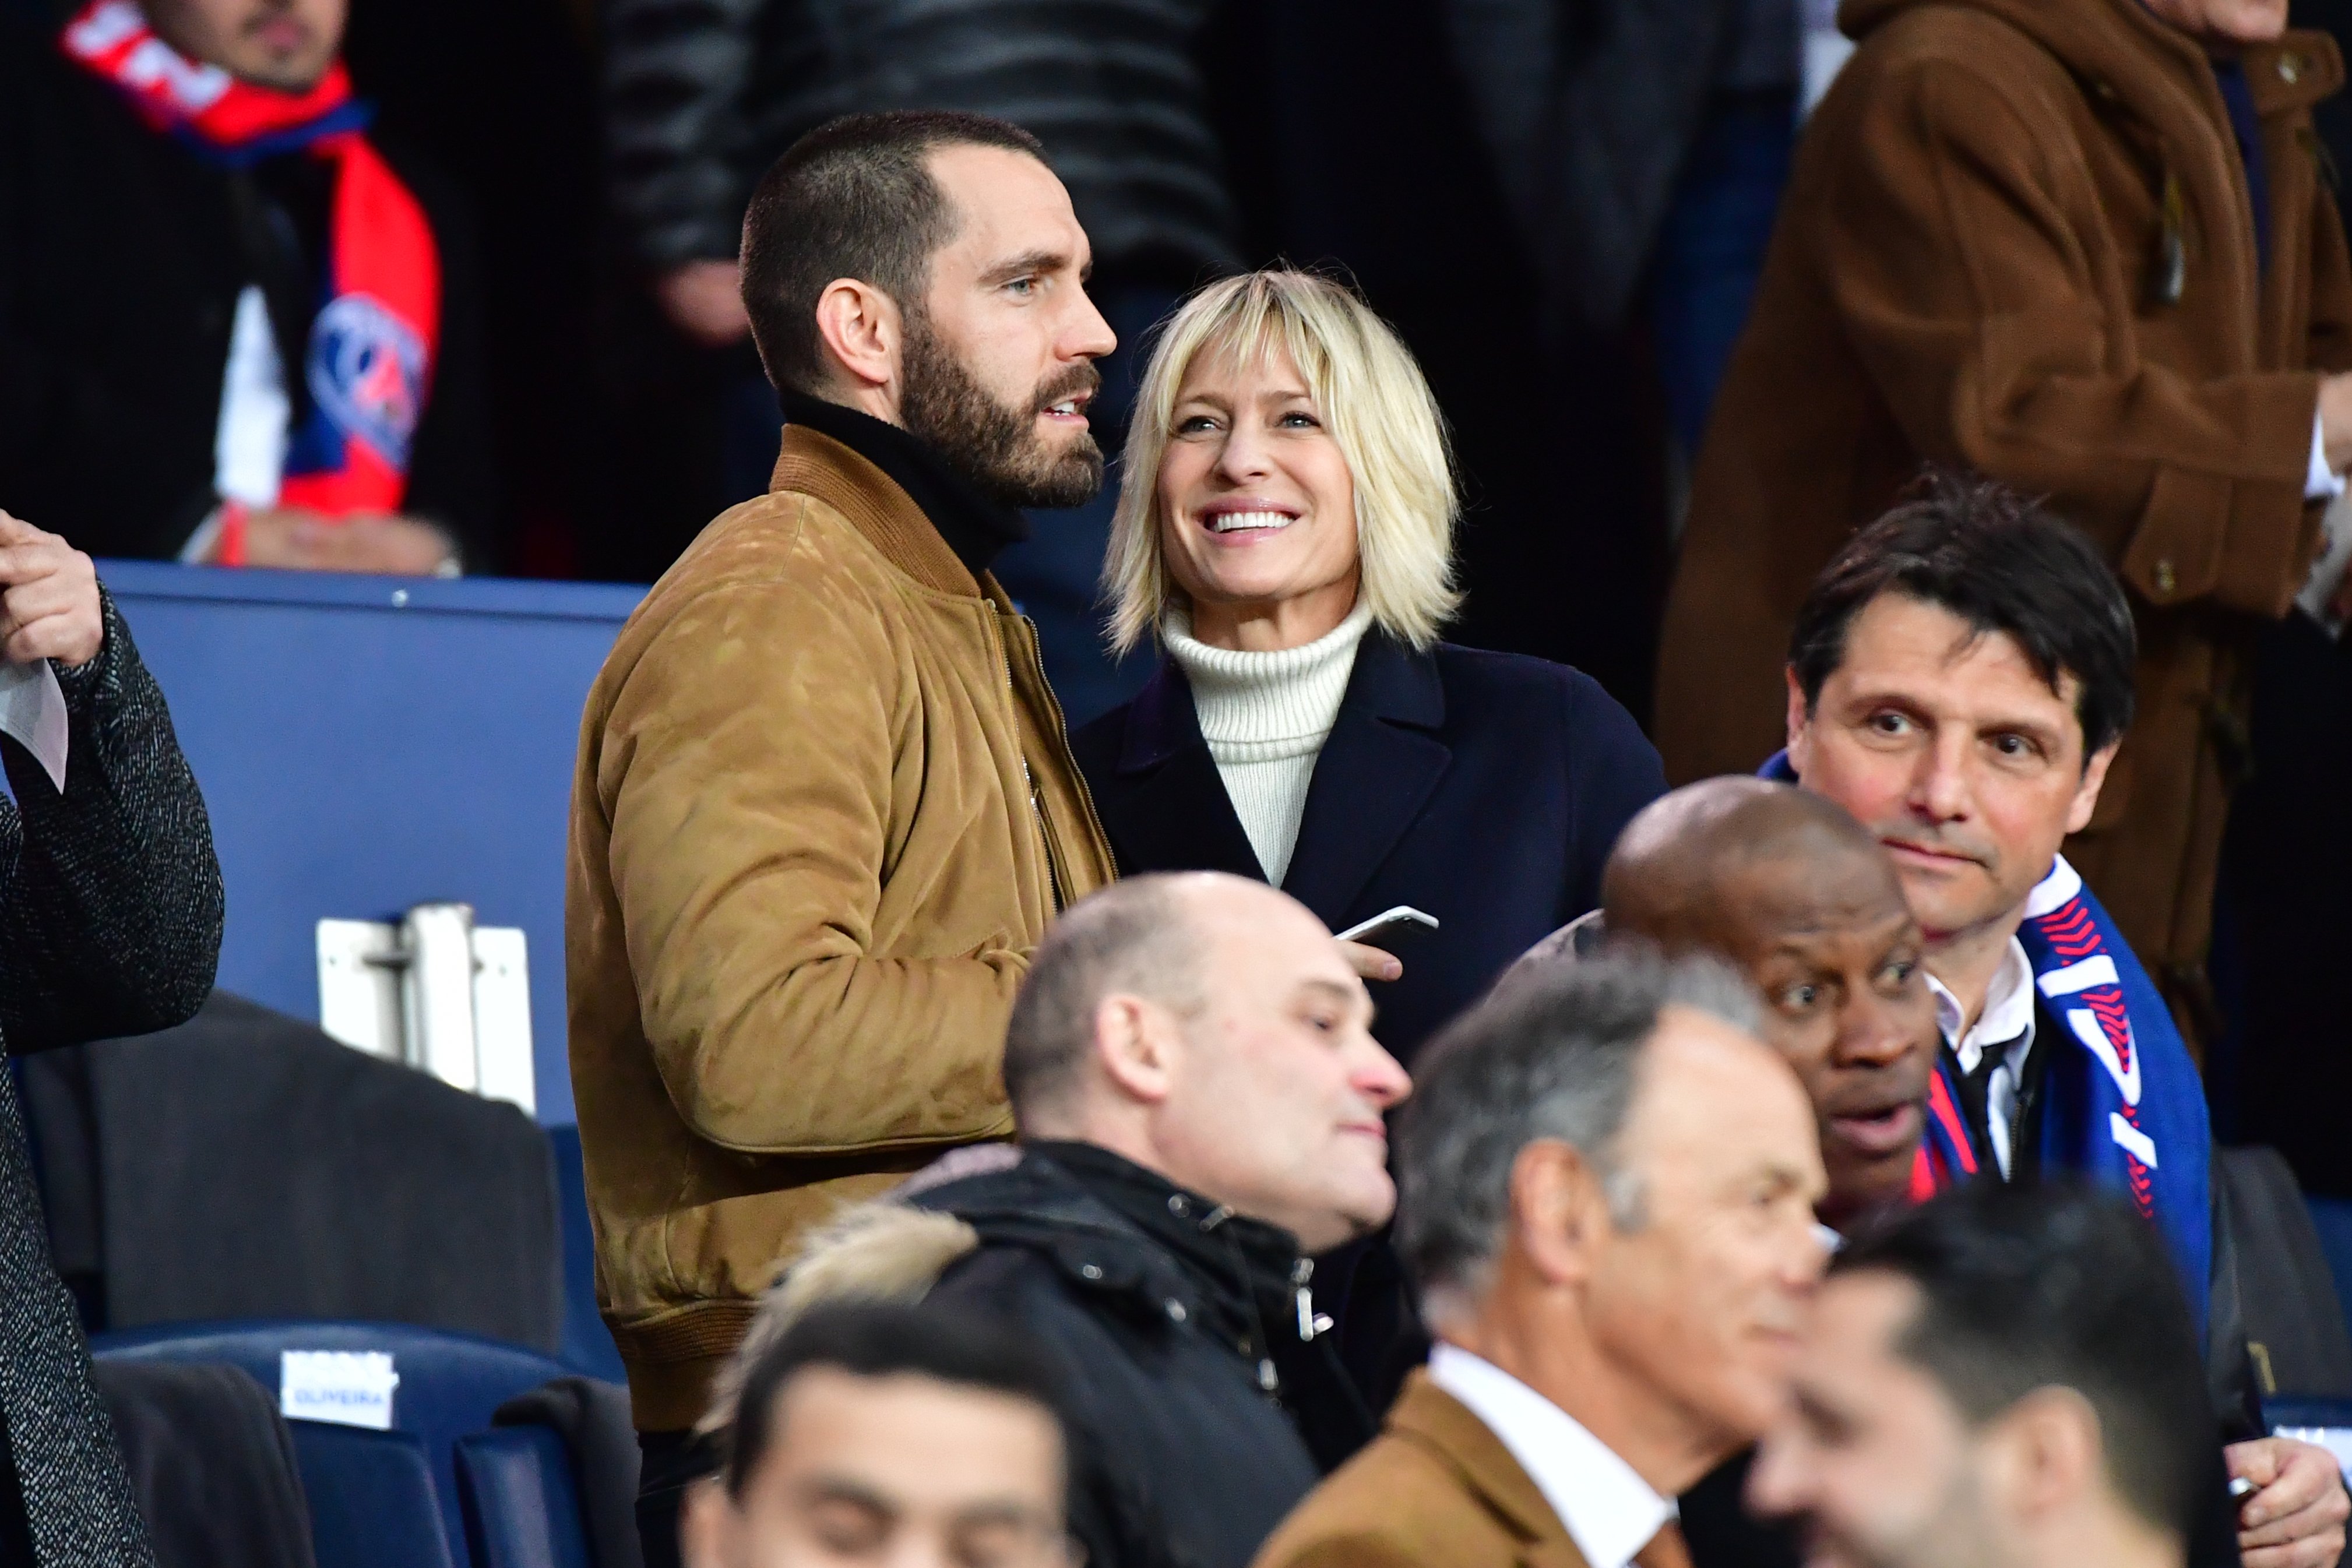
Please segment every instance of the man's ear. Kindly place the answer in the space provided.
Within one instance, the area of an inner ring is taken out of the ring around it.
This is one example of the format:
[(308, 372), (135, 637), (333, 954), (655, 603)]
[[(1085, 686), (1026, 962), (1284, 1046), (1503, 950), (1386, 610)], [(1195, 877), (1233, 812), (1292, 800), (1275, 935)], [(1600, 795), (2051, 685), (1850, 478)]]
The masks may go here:
[(1787, 698), (1785, 723), (1785, 744), (1790, 767), (1801, 780), (1806, 773), (1810, 752), (1811, 714), (1795, 667), (1791, 664), (1784, 667)]
[(2107, 1485), (2099, 1415), (2079, 1391), (2053, 1385), (2031, 1392), (1985, 1426), (1978, 1438), (1983, 1479), (1991, 1502), (2004, 1524), (2028, 1528)]
[(2066, 830), (2070, 834), (2080, 831), (2087, 825), (2095, 811), (2103, 787), (2122, 742), (2117, 739), (2087, 758), (2079, 786), (2068, 810)]
[(1509, 1181), (1511, 1230), (1518, 1248), (1538, 1277), (1551, 1284), (1580, 1284), (1591, 1277), (1597, 1249), (1612, 1232), (1606, 1192), (1599, 1172), (1576, 1148), (1558, 1139), (1538, 1139), (1524, 1146), (1514, 1159)]
[(844, 380), (851, 390), (887, 392), (894, 406), (903, 362), (904, 321), (897, 302), (882, 290), (859, 279), (842, 277), (828, 284), (815, 305), (815, 320), (820, 339), (834, 374)]
[(1131, 994), (1116, 993), (1103, 998), (1094, 1015), (1094, 1048), (1097, 1065), (1120, 1093), (1145, 1105), (1158, 1105), (1171, 1093), (1182, 1039), (1176, 1019), (1161, 1005)]
[(741, 1526), (730, 1500), (719, 1480), (708, 1478), (692, 1484), (683, 1500), (679, 1526), (680, 1559), (687, 1568), (733, 1568), (742, 1559), (738, 1538)]

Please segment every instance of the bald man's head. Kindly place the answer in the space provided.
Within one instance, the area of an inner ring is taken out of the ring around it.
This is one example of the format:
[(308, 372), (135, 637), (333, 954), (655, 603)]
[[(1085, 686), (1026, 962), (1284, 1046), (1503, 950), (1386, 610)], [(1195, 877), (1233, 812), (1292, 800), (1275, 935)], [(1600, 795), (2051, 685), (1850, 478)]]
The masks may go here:
[(1718, 778), (1674, 791), (1641, 812), (1623, 831), (1603, 874), (1603, 917), (1610, 939), (1643, 939), (1672, 954), (1707, 950), (1732, 960), (1755, 983), (1767, 1003), (1766, 1038), (1786, 1053), (1815, 1103), (1832, 1190), (1823, 1213), (1835, 1219), (1897, 1199), (1906, 1192), (1922, 1126), (1922, 1109), (1937, 1046), (1933, 999), (1921, 967), (1922, 939), (1893, 867), (1878, 842), (1836, 802), (1790, 786), (1748, 778)]
[[(1640, 936), (1674, 953), (1697, 947), (1734, 953), (1756, 921), (1811, 912), (1832, 887), (1864, 910), (1903, 907), (1901, 888), (1881, 846), (1836, 802), (1785, 784), (1734, 776), (1706, 779), (1667, 794), (1637, 815), (1625, 828), (1603, 872), (1603, 917), (1612, 935)], [(1727, 898), (1736, 885), (1746, 897)]]
[(1108, 1149), (1196, 1193), (1293, 1232), (1310, 1251), (1325, 1251), (1386, 1222), (1393, 1207), (1383, 1114), (1410, 1090), (1405, 1073), (1371, 1036), (1372, 1001), (1340, 945), (1311, 911), (1266, 884), (1221, 873), (1197, 873), (1128, 878), (1070, 906), (1037, 947), (1009, 1025), (1003, 1072), (1023, 1141), (1077, 1141)]

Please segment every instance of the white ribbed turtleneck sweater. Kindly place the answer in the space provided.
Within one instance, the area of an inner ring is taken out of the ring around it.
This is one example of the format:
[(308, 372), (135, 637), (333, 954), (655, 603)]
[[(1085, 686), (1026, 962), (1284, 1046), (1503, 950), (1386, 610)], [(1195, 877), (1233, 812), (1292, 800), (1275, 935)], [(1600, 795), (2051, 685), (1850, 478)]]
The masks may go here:
[(1236, 814), (1271, 885), (1282, 885), (1295, 846), (1317, 756), (1336, 721), (1360, 643), (1371, 623), (1370, 610), (1360, 602), (1337, 628), (1314, 643), (1276, 652), (1231, 651), (1204, 644), (1192, 636), (1189, 613), (1171, 606), (1161, 628), (1162, 643), (1187, 676), (1201, 728)]

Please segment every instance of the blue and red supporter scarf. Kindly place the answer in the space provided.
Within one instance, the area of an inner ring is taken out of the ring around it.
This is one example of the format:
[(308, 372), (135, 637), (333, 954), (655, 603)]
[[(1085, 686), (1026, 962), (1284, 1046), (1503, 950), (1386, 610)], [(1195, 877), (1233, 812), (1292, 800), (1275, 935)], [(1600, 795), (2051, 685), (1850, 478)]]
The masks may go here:
[(405, 497), (411, 444), (431, 381), (440, 323), (441, 264), (430, 224), (415, 196), (365, 139), (370, 108), (353, 96), (348, 72), (339, 58), (317, 85), (300, 94), (257, 86), (181, 55), (153, 33), (135, 0), (95, 0), (68, 23), (59, 41), (65, 56), (113, 86), (145, 122), (219, 164), (242, 168), (268, 157), (299, 152), (334, 164), (328, 258), (303, 370), (312, 410), (290, 440), (279, 502), (335, 517), (398, 511)]
[[(2209, 1166), (2211, 1134), (2201, 1080), (2167, 1006), (2109, 916), (2063, 855), (2029, 895), (2017, 937), (2027, 956), (2046, 1016), (2060, 1021), (2076, 1051), (2050, 1040), (2040, 1152), (2043, 1170), (2075, 1173), (2121, 1191), (2165, 1235), (2202, 1332), (2209, 1301), (2212, 1249)], [(1979, 1173), (1954, 1088), (1952, 1053), (1939, 1050), (1911, 1192), (1920, 1199)], [(1761, 769), (1764, 778), (1797, 782), (1783, 752)]]

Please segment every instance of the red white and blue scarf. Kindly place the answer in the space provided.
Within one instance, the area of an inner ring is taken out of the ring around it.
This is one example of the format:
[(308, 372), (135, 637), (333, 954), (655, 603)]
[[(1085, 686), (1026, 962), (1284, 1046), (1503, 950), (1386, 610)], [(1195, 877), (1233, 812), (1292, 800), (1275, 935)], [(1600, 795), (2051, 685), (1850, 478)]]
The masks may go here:
[(370, 115), (339, 59), (309, 91), (295, 93), (253, 85), (181, 55), (154, 34), (134, 0), (94, 0), (68, 25), (59, 42), (66, 55), (117, 89), (143, 120), (215, 162), (236, 168), (288, 152), (304, 152), (335, 165), (327, 263), (303, 371), (312, 411), (290, 439), (279, 503), (336, 516), (398, 510), (405, 496), (411, 444), (431, 380), (439, 329), (441, 269), (429, 221), (415, 197), (362, 134)]
[[(2122, 1191), (2168, 1239), (2201, 1327), (2209, 1302), (2211, 1260), (2210, 1162), (2211, 1131), (2200, 1077), (2160, 996), (2107, 914), (2063, 855), (2028, 897), (2018, 934), (2047, 1015), (2062, 1022), (2076, 1051), (2049, 1040), (2040, 1150), (2043, 1170), (2074, 1172)], [(1977, 1175), (1979, 1168), (1955, 1092), (1952, 1052), (1941, 1051), (1931, 1086), (1922, 1149), (1914, 1174), (1912, 1193), (1920, 1198)], [(1797, 782), (1783, 752), (1760, 770), (1765, 778)]]

